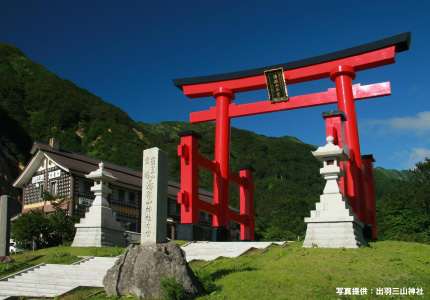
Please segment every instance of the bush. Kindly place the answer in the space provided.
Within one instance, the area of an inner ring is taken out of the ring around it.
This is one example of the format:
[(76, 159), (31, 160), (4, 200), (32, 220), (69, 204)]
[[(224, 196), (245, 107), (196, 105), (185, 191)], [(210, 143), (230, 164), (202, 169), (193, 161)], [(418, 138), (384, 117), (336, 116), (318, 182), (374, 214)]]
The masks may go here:
[(205, 294), (209, 294), (215, 291), (216, 286), (213, 282), (212, 276), (211, 276), (209, 272), (202, 270), (198, 270), (200, 271), (196, 272), (196, 275), (203, 288), (203, 290)]
[(164, 294), (164, 299), (171, 300), (179, 300), (184, 299), (185, 291), (181, 283), (177, 281), (175, 276), (167, 278), (161, 280), (160, 283), (162, 290), (163, 288)]

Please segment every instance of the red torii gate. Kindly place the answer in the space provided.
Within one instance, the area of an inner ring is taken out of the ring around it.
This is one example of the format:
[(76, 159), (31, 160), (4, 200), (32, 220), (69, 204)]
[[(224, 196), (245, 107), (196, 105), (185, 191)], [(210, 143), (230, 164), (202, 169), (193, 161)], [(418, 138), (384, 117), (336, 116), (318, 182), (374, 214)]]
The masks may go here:
[[(366, 195), (354, 100), (358, 100), (390, 95), (391, 91), (389, 82), (375, 84), (363, 86), (359, 85), (352, 85), (352, 81), (356, 76), (356, 72), (391, 64), (395, 62), (395, 53), (409, 50), (411, 33), (407, 32), (401, 34), (370, 43), (320, 56), (288, 63), (250, 70), (214, 75), (190, 78), (174, 79), (174, 84), (183, 91), (185, 95), (191, 98), (209, 97), (213, 96), (216, 100), (216, 107), (212, 107), (206, 111), (195, 112), (190, 114), (190, 123), (196, 123), (216, 120), (215, 148), (215, 157), (214, 162), (218, 167), (220, 172), (215, 172), (214, 185), (214, 203), (219, 209), (214, 210), (213, 227), (220, 228), (227, 228), (229, 217), (228, 209), (229, 199), (230, 118), (322, 105), (337, 103), (339, 110), (344, 112), (346, 116), (344, 123), (345, 131), (345, 142), (350, 148), (350, 159), (346, 165), (346, 175), (347, 189), (345, 193), (353, 210), (361, 222), (370, 223), (366, 209)], [(284, 71), (284, 76), (287, 85), (310, 81), (329, 77), (335, 83), (335, 87), (320, 93), (290, 97), (288, 102), (282, 102), (272, 103), (268, 101), (239, 105), (231, 103), (237, 93), (266, 89), (266, 79), (263, 71), (281, 67)], [(182, 209), (187, 210), (186, 203), (181, 202)], [(190, 223), (189, 220), (181, 219), (181, 223)], [(367, 163), (366, 170), (371, 165)], [(193, 209), (200, 209), (197, 205)]]

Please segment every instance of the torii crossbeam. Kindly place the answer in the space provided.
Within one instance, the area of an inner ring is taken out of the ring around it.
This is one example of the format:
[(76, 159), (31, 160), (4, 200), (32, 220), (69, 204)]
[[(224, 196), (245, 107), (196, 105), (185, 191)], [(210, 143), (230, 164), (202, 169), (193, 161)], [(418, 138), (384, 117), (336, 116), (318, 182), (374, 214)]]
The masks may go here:
[[(390, 83), (387, 82), (362, 86), (358, 84), (352, 86), (352, 81), (356, 76), (356, 72), (391, 64), (395, 62), (395, 54), (409, 49), (411, 36), (410, 31), (401, 34), (363, 45), (307, 59), (255, 69), (223, 74), (190, 78), (174, 79), (174, 84), (190, 98), (215, 97), (217, 106), (205, 111), (190, 113), (190, 123), (196, 123), (216, 120), (215, 151), (215, 163), (219, 165), (219, 173), (215, 174), (214, 181), (214, 203), (219, 205), (219, 214), (214, 214), (213, 227), (228, 227), (229, 178), (230, 120), (232, 118), (264, 113), (337, 103), (338, 109), (344, 112), (346, 116), (345, 127), (345, 141), (350, 149), (350, 158), (346, 167), (346, 174), (347, 190), (344, 191), (354, 211), (362, 222), (367, 223), (366, 202), (364, 188), (361, 156), (354, 100), (367, 99), (391, 94)], [(329, 78), (335, 82), (335, 88), (331, 88), (324, 92), (293, 97), (287, 102), (272, 103), (268, 101), (239, 105), (231, 103), (237, 93), (266, 89), (266, 79), (263, 71), (281, 67), (284, 71), (284, 76), (287, 85), (305, 82), (325, 78)]]

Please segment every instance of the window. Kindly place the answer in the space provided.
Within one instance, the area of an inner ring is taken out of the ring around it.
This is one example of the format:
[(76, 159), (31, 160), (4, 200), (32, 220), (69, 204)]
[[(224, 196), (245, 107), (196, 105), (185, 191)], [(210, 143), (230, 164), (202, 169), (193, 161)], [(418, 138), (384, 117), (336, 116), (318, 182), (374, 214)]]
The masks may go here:
[(50, 184), (50, 192), (52, 195), (56, 195), (57, 193), (57, 181), (51, 181)]
[(128, 201), (131, 203), (135, 203), (136, 199), (136, 196), (135, 192), (133, 192), (129, 191), (128, 194)]
[(43, 186), (43, 184), (39, 184), (39, 198), (42, 199), (43, 199), (44, 184)]
[(177, 213), (177, 210), (176, 203), (172, 201), (169, 201), (172, 213)]
[(91, 193), (91, 188), (94, 184), (94, 182), (93, 181), (89, 181), (80, 179), (79, 182), (79, 189), (82, 193), (83, 192)]
[(120, 201), (124, 201), (125, 199), (125, 190), (119, 189), (118, 192), (118, 200)]

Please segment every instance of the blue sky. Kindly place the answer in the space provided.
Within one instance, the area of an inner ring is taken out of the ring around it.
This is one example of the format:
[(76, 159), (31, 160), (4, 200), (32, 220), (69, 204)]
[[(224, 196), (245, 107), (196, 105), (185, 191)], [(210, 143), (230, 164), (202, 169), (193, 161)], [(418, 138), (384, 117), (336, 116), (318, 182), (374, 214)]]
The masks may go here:
[[(373, 154), (377, 161), (375, 165), (390, 169), (407, 169), (430, 155), (430, 100), (426, 94), (429, 78), (429, 16), (430, 2), (426, 1), (159, 1), (120, 1), (98, 0), (84, 1), (2, 0), (0, 4), (0, 41), (16, 45), (31, 59), (41, 64), (49, 70), (126, 111), (134, 120), (151, 123), (166, 121), (189, 121), (189, 112), (205, 110), (216, 104), (213, 98), (189, 99), (171, 83), (174, 78), (191, 77), (243, 70), (303, 59), (363, 44), (408, 31), (412, 31), (412, 43), (409, 51), (398, 53), (395, 64), (358, 73), (354, 83), (368, 84), (391, 81), (392, 96), (355, 102), (356, 106), (362, 154)], [(321, 112), (338, 109), (333, 105), (233, 119), (233, 126), (269, 136), (295, 136), (304, 142), (319, 146), (325, 143), (325, 130)], [(290, 96), (324, 91), (335, 86), (329, 79), (288, 86)], [(238, 94), (235, 102), (239, 104), (267, 100), (267, 90)]]

